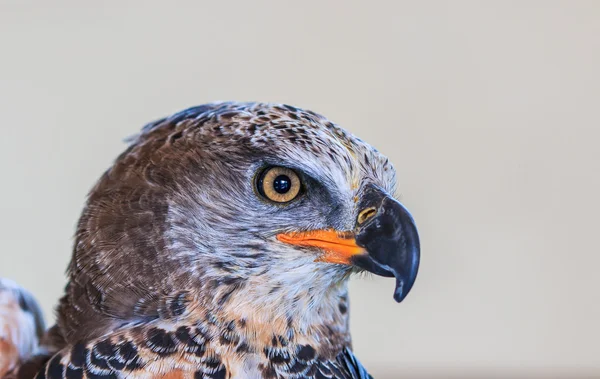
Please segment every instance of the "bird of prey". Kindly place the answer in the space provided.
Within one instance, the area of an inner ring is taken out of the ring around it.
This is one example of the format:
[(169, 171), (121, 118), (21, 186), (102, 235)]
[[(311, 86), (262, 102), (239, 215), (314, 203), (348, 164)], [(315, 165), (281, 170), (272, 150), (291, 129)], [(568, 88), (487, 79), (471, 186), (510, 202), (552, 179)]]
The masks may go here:
[(370, 378), (352, 352), (349, 324), (347, 280), (352, 273), (366, 271), (395, 278), (394, 300), (401, 302), (414, 284), (419, 264), (419, 240), (413, 217), (393, 196), (396, 189), (396, 173), (389, 160), (375, 149), (319, 114), (287, 105), (227, 102), (196, 106), (146, 125), (91, 191), (78, 225), (66, 291), (57, 308), (58, 323), (45, 334), (47, 360), (40, 368), (36, 378), (296, 378)]

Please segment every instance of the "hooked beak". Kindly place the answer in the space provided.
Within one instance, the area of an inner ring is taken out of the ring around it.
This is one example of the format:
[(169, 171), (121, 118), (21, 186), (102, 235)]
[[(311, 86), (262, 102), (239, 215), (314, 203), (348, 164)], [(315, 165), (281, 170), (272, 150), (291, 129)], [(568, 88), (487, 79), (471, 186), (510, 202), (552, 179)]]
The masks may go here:
[(403, 205), (382, 191), (374, 187), (369, 187), (365, 192), (362, 200), (359, 204), (362, 210), (359, 214), (354, 231), (317, 230), (305, 232), (277, 234), (277, 239), (282, 242), (294, 245), (320, 248), (324, 251), (317, 261), (339, 264), (353, 265), (381, 276), (396, 277), (396, 286), (393, 298), (400, 303), (412, 288), (418, 271), (420, 255), (420, 245), (418, 233), (413, 218)]

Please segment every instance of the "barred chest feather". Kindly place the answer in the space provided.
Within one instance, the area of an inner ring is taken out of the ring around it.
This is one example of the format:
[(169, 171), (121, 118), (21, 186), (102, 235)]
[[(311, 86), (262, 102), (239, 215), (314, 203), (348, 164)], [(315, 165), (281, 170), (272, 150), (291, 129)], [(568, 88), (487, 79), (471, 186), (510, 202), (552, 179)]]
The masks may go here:
[(275, 378), (367, 378), (366, 373), (350, 350), (351, 341), (348, 329), (347, 298), (343, 295), (335, 308), (334, 317), (327, 317), (322, 322), (317, 317), (312, 325), (301, 325), (300, 321), (292, 318), (276, 319), (266, 322), (243, 318), (230, 318), (203, 312), (201, 319), (191, 322), (189, 316), (179, 321), (160, 320), (127, 326), (107, 337), (96, 338), (86, 343), (77, 343), (63, 349), (50, 360), (36, 378), (121, 378), (204, 378), (208, 379)]

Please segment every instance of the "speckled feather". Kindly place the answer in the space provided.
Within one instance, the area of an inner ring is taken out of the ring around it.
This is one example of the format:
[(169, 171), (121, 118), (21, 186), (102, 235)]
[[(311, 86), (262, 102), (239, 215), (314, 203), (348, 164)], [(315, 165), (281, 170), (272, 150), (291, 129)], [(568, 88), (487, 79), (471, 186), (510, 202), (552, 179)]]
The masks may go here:
[[(56, 353), (39, 373), (38, 378), (126, 377), (263, 378), (365, 378), (369, 376), (352, 354), (348, 322), (347, 279), (353, 269), (349, 266), (318, 262), (319, 250), (282, 244), (274, 238), (277, 233), (329, 228), (352, 230), (358, 211), (356, 203), (368, 183), (393, 194), (395, 189), (395, 172), (388, 160), (373, 148), (316, 113), (285, 105), (254, 103), (217, 103), (191, 108), (145, 126), (93, 188), (77, 228), (76, 241), (65, 294), (58, 308), (58, 321), (45, 338)], [(282, 165), (300, 172), (307, 188), (303, 197), (285, 206), (277, 206), (261, 200), (254, 190), (254, 176), (267, 165)]]

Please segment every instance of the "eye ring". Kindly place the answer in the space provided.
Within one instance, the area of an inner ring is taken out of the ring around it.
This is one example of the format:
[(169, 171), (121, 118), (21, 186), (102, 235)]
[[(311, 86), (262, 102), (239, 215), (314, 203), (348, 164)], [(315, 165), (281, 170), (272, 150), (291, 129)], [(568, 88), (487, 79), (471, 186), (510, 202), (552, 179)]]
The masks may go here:
[(258, 177), (256, 185), (257, 192), (266, 199), (275, 203), (287, 203), (297, 198), (301, 191), (302, 187), (301, 181), (297, 173), (293, 170), (289, 168), (278, 166), (272, 166), (263, 170)]

